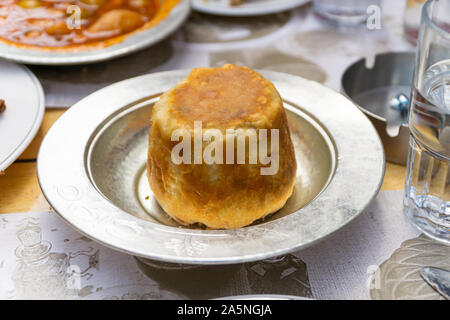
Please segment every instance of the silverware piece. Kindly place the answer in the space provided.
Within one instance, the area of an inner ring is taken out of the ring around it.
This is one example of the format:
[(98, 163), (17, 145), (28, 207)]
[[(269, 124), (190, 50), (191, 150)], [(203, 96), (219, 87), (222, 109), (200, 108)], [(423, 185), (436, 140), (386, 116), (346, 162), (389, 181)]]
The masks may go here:
[(422, 277), (428, 284), (445, 298), (450, 301), (450, 271), (438, 268), (432, 267), (424, 267), (419, 271)]
[(388, 52), (376, 55), (374, 66), (368, 67), (364, 58), (356, 62), (346, 69), (342, 77), (342, 92), (353, 100), (372, 122), (379, 134), (384, 146), (387, 160), (399, 164), (406, 165), (409, 143), (408, 113), (412, 79), (413, 79), (415, 52)]

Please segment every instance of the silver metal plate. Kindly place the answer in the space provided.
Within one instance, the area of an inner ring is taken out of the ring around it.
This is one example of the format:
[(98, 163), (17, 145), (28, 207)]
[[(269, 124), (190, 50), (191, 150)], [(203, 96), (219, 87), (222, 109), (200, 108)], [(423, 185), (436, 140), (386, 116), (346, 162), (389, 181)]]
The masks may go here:
[(375, 55), (375, 64), (368, 69), (365, 58), (359, 60), (347, 68), (341, 79), (343, 92), (351, 98), (369, 118), (372, 122), (377, 130), (384, 145), (387, 160), (402, 165), (406, 165), (409, 148), (409, 140), (410, 136), (407, 112), (404, 114), (390, 107), (391, 102), (393, 98), (400, 94), (405, 94), (409, 96), (413, 79), (415, 55), (415, 52), (388, 52)]
[(37, 65), (68, 65), (85, 64), (103, 61), (129, 54), (150, 46), (162, 40), (180, 27), (187, 18), (190, 12), (190, 0), (180, 0), (179, 4), (173, 8), (168, 16), (155, 26), (127, 37), (122, 42), (100, 49), (86, 50), (78, 52), (59, 52), (48, 50), (28, 49), (0, 42), (0, 57), (22, 63)]
[(68, 110), (53, 126), (42, 143), (38, 159), (38, 177), (45, 196), (58, 213), (70, 224), (84, 234), (108, 246), (133, 255), (166, 262), (190, 264), (228, 264), (258, 260), (280, 255), (309, 246), (337, 231), (357, 216), (372, 200), (381, 186), (385, 166), (383, 149), (375, 130), (366, 117), (345, 97), (317, 83), (282, 73), (262, 71), (263, 75), (275, 84), (285, 103), (299, 167), (295, 192), (284, 208), (267, 220), (245, 228), (230, 230), (198, 230), (181, 227), (165, 214), (153, 198), (144, 175), (147, 147), (147, 137), (151, 108), (158, 96), (188, 75), (188, 71), (171, 71), (142, 76), (114, 84), (87, 97)]
[(422, 278), (434, 289), (445, 298), (448, 300), (450, 299), (450, 272), (446, 270), (438, 268), (432, 267), (423, 267), (420, 271)]
[[(109, 119), (93, 136), (87, 150), (87, 168), (91, 181), (106, 198), (122, 210), (142, 219), (165, 225), (181, 227), (182, 225), (169, 217), (158, 204), (149, 186), (146, 169), (148, 137), (152, 107), (159, 97), (154, 97), (131, 106)], [(285, 102), (293, 142), (295, 149), (298, 171), (294, 192), (284, 207), (265, 221), (275, 220), (292, 213), (298, 210), (315, 198), (331, 179), (335, 169), (336, 155), (333, 143), (323, 128), (310, 116), (303, 112), (297, 107)]]

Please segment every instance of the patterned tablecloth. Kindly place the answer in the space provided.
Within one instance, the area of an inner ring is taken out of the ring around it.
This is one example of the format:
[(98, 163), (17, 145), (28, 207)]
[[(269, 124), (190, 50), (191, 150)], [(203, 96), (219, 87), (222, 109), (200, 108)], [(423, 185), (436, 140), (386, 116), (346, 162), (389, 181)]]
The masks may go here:
[(278, 258), (251, 263), (228, 266), (202, 267), (192, 270), (167, 270), (145, 264), (133, 257), (102, 246), (74, 231), (55, 214), (50, 212), (9, 214), (0, 216), (0, 280), (0, 299), (207, 299), (233, 295), (254, 294), (285, 294), (320, 299), (441, 299), (439, 295), (421, 279), (418, 272), (420, 267), (427, 265), (450, 268), (450, 246), (440, 244), (423, 236), (407, 221), (402, 212), (402, 191), (382, 191), (360, 217), (335, 235), (313, 247)]
[[(77, 233), (51, 212), (6, 214), (0, 217), (0, 280), (0, 298), (120, 299), (213, 298), (223, 296), (266, 293), (295, 295), (320, 299), (346, 299), (441, 298), (419, 278), (418, 268), (425, 264), (450, 268), (450, 247), (427, 239), (411, 226), (402, 213), (402, 191), (383, 191), (358, 219), (330, 238), (308, 249), (275, 259), (225, 267), (203, 267), (199, 270), (171, 271), (149, 266), (132, 257), (106, 248)], [(321, 82), (336, 90), (340, 90), (340, 77), (347, 66), (364, 56), (371, 65), (377, 52), (413, 50), (412, 46), (403, 39), (401, 21), (405, 1), (384, 1), (382, 29), (340, 32), (320, 24), (312, 14), (310, 4), (292, 11), (269, 16), (245, 18), (215, 17), (194, 13), (181, 30), (168, 39), (148, 49), (127, 57), (93, 65), (49, 68), (37, 66), (32, 67), (44, 86), (48, 106), (68, 107), (85, 96), (113, 82), (151, 72), (235, 63), (258, 69), (269, 69), (291, 73)]]

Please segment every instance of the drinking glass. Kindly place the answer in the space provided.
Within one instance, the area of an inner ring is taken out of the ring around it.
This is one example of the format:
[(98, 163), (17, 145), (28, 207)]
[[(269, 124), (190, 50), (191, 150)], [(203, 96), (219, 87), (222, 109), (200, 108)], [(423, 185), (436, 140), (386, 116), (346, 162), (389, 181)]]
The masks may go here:
[(372, 4), (381, 8), (381, 0), (314, 0), (313, 5), (315, 15), (324, 20), (333, 24), (336, 24), (340, 26), (349, 26), (365, 24), (369, 16), (368, 9)]
[(409, 118), (410, 138), (410, 145), (404, 199), (404, 211), (406, 215), (421, 231), (435, 239), (450, 243), (450, 237), (450, 95), (450, 0), (428, 0), (422, 9), (422, 13), (416, 60), (414, 80), (411, 97), (411, 105)]
[(427, 1), (423, 0), (408, 0), (406, 4), (403, 21), (404, 32), (408, 41), (415, 45), (417, 44), (417, 40), (420, 26), (421, 15), (423, 4)]

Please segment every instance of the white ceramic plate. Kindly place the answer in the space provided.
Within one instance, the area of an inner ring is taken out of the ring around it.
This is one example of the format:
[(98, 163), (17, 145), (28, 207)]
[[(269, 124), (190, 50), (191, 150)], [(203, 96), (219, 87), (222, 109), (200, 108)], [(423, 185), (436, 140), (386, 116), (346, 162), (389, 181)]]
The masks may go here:
[(45, 109), (44, 94), (40, 83), (31, 71), (25, 67), (4, 60), (0, 60), (0, 98), (5, 100), (7, 107), (6, 111), (0, 115), (0, 171), (5, 170), (9, 165), (15, 161), (31, 142), (40, 127)]
[(276, 13), (292, 9), (298, 6), (308, 3), (311, 0), (244, 0), (244, 4), (237, 6), (233, 6), (229, 5), (230, 0), (192, 0), (192, 5), (193, 9), (204, 13), (231, 16), (252, 16), (270, 14)]
[(105, 48), (78, 52), (57, 52), (49, 50), (35, 50), (22, 48), (4, 43), (0, 43), (0, 57), (22, 63), (40, 65), (73, 65), (99, 62), (126, 55), (148, 47), (164, 39), (181, 26), (190, 13), (190, 7), (189, 0), (181, 0), (179, 4), (175, 6), (167, 17), (155, 26), (127, 37), (121, 42)]

